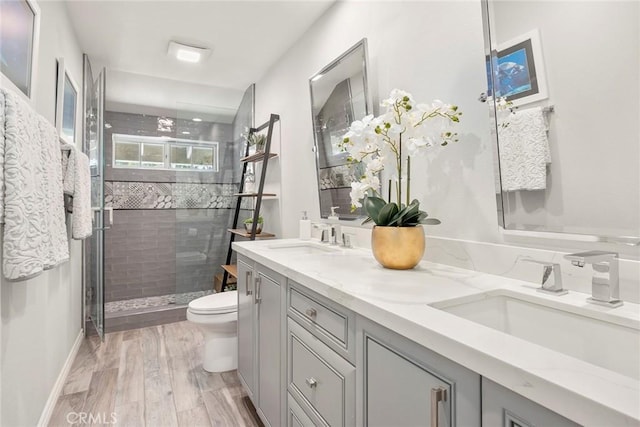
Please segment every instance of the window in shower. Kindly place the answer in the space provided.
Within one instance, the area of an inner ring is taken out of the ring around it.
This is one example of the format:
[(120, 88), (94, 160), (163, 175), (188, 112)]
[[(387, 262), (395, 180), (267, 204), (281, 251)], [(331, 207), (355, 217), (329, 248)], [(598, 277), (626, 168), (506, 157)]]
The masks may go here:
[(165, 147), (163, 144), (145, 143), (140, 143), (140, 163), (143, 168), (165, 168)]
[(171, 145), (171, 158), (170, 165), (172, 169), (191, 169), (192, 166), (191, 161), (191, 147), (184, 145)]
[(140, 144), (131, 142), (114, 142), (114, 166), (121, 167), (127, 167), (131, 168), (140, 167)]
[(118, 168), (153, 169), (195, 171), (218, 171), (218, 143), (209, 141), (199, 141), (161, 137), (143, 137), (131, 135), (113, 134), (113, 167)]
[(172, 169), (181, 169), (207, 171), (213, 171), (217, 169), (217, 166), (215, 160), (215, 151), (213, 147), (207, 147), (179, 144), (171, 145), (170, 165)]

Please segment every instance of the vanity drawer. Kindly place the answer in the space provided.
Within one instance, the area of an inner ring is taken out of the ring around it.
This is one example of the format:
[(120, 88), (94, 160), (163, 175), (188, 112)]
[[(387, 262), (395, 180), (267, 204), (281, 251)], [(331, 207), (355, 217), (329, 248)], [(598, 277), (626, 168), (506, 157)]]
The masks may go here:
[(354, 362), (353, 346), (355, 335), (355, 316), (349, 311), (314, 293), (295, 282), (289, 281), (288, 296), (288, 314), (306, 329), (348, 360)]
[(311, 419), (304, 411), (292, 396), (288, 393), (287, 422), (287, 427), (315, 427), (317, 424), (312, 421)]
[(333, 426), (354, 425), (355, 389), (355, 367), (338, 355), (294, 321), (289, 318), (288, 323), (288, 368), (287, 379), (289, 392), (307, 412), (316, 416), (322, 424)]

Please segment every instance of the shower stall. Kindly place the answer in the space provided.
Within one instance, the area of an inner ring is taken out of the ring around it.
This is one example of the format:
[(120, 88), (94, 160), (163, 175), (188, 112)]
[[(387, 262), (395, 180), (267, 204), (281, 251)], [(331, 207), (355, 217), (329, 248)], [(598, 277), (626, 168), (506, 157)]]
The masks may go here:
[(241, 171), (239, 159), (244, 148), (243, 132), (253, 125), (254, 85), (247, 89), (238, 110), (179, 103), (174, 114), (161, 113), (149, 114), (149, 109), (128, 108), (124, 111), (110, 111), (108, 107), (104, 114), (103, 160), (104, 168), (103, 204), (107, 212), (113, 211), (113, 222), (104, 232), (103, 278), (104, 282), (104, 332), (110, 332), (172, 322), (186, 319), (186, 306), (191, 300), (214, 292), (214, 283), (222, 271), (220, 265), (224, 263), (229, 240), (228, 228), (231, 224)]

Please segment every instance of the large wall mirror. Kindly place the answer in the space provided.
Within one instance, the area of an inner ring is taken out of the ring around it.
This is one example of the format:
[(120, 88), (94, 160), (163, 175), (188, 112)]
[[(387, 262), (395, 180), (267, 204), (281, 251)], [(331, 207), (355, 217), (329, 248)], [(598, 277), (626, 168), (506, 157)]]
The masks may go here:
[(496, 189), (501, 223), (507, 229), (586, 234), (615, 239), (623, 237), (640, 240), (640, 90), (638, 77), (640, 73), (640, 3), (636, 1), (489, 1), (483, 1), (489, 89), (486, 99), (495, 120), (496, 152)]
[(351, 183), (358, 180), (362, 173), (362, 165), (348, 163), (346, 152), (342, 152), (338, 145), (351, 123), (355, 120), (363, 118), (371, 112), (367, 83), (367, 44), (365, 38), (310, 78), (310, 86), (313, 124), (321, 217), (327, 219), (332, 206), (338, 207), (337, 211), (341, 219), (357, 219), (361, 214), (359, 209), (351, 213), (350, 199)]

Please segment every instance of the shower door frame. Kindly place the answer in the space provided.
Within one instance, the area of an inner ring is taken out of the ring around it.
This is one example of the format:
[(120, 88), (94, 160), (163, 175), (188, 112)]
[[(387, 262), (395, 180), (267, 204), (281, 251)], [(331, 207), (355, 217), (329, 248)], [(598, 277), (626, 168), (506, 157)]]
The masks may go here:
[[(92, 334), (87, 326), (91, 326), (103, 341), (105, 330), (104, 303), (104, 230), (109, 229), (104, 224), (104, 147), (103, 134), (106, 86), (106, 68), (102, 69), (94, 81), (90, 62), (88, 56), (83, 54), (83, 103), (84, 135), (82, 151), (90, 157), (94, 156), (96, 161), (95, 167), (91, 171), (93, 230), (92, 236), (84, 240), (83, 261), (83, 299), (82, 322), (85, 332), (85, 336)], [(92, 154), (91, 145), (91, 137), (92, 123), (95, 128), (96, 152)]]

